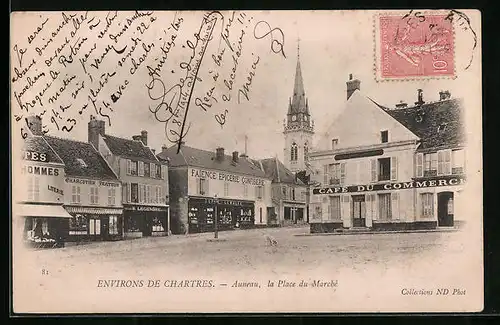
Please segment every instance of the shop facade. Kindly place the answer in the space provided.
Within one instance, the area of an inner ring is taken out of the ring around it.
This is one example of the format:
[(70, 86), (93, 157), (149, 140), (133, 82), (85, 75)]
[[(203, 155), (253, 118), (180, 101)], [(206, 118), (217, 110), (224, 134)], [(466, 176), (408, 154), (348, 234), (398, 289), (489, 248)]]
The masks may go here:
[(141, 131), (140, 135), (133, 136), (131, 140), (106, 134), (104, 121), (91, 116), (88, 126), (88, 141), (99, 151), (111, 168), (118, 176), (121, 186), (121, 201), (123, 205), (123, 237), (128, 238), (134, 238), (146, 236), (167, 236), (170, 232), (170, 220), (168, 192), (168, 164), (158, 160), (151, 149), (147, 145), (147, 131)]
[(96, 149), (90, 143), (48, 136), (43, 137), (65, 163), (64, 192), (64, 207), (71, 216), (68, 232), (67, 241), (73, 242), (92, 241), (106, 241), (119, 240), (123, 238), (122, 226), (123, 222), (123, 208), (121, 198), (122, 186), (117, 176)]
[(214, 220), (218, 215), (218, 230), (246, 229), (251, 228), (255, 225), (255, 203), (251, 201), (197, 197), (188, 197), (188, 233), (212, 232), (215, 229)]
[(161, 153), (157, 155), (160, 160), (169, 161), (170, 202), (172, 225), (172, 232), (180, 234), (213, 231), (215, 218), (218, 215), (218, 230), (244, 229), (267, 225), (271, 206), (271, 180), (267, 178), (261, 167), (246, 157), (238, 156), (238, 152), (233, 152), (232, 156), (224, 155), (223, 149), (219, 148), (214, 152), (183, 146), (181, 148), (181, 153), (177, 155), (177, 147), (173, 146), (169, 148), (163, 147)]
[[(340, 229), (350, 229), (354, 228), (382, 230), (431, 229), (438, 227), (454, 227), (461, 223), (464, 217), (457, 208), (457, 203), (466, 186), (465, 152), (460, 100), (440, 95), (440, 100), (426, 104), (422, 98), (422, 92), (418, 90), (418, 100), (413, 107), (401, 106), (391, 109), (381, 106), (361, 94), (356, 88), (349, 96), (344, 110), (333, 123), (310, 156), (313, 186), (310, 191), (310, 220), (311, 232), (331, 232)], [(363, 120), (361, 116), (370, 116), (370, 120)], [(351, 133), (353, 128), (357, 130), (355, 134)]]
[(36, 129), (34, 134), (26, 138), (20, 151), (21, 156), (19, 167), (13, 169), (13, 184), (22, 184), (21, 191), (17, 191), (15, 185), (13, 189), (16, 200), (13, 205), (13, 228), (17, 230), (15, 236), (22, 232), (22, 241), (30, 247), (45, 248), (62, 247), (67, 239), (70, 216), (63, 207), (65, 170), (63, 162), (42, 137), (36, 134)]

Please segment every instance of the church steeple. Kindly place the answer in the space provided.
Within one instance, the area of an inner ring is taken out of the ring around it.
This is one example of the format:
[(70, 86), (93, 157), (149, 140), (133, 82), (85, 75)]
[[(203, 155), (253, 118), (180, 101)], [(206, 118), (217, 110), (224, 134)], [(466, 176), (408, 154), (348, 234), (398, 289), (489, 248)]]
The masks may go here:
[(285, 146), (284, 150), (285, 166), (294, 172), (305, 170), (308, 158), (308, 154), (312, 144), (312, 138), (314, 134), (314, 123), (311, 121), (308, 101), (305, 94), (303, 78), (301, 69), (300, 54), (300, 46), (298, 42), (297, 49), (297, 60), (293, 92), (293, 96), (289, 98), (287, 117), (284, 127)]
[(306, 101), (303, 80), (300, 62), (300, 39), (297, 46), (297, 61), (294, 84), (293, 95), (290, 107), (289, 105), (289, 110), (288, 114), (304, 113), (307, 111), (306, 106)]

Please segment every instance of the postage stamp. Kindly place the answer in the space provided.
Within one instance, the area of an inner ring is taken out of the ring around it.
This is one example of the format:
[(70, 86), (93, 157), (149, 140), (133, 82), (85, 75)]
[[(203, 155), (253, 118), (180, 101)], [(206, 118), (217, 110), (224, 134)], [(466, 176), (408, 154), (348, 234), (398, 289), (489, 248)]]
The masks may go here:
[(455, 77), (455, 51), (453, 23), (446, 12), (420, 12), (410, 11), (402, 14), (389, 14), (377, 15), (375, 19), (376, 71), (378, 80), (385, 80), (407, 78), (430, 78)]

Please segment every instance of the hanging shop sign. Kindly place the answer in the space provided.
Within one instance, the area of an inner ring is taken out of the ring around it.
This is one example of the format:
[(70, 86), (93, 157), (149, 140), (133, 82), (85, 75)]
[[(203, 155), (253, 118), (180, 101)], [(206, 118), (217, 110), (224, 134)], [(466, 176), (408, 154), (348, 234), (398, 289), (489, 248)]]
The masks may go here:
[(461, 185), (465, 183), (465, 178), (461, 177), (449, 177), (447, 178), (440, 178), (429, 180), (418, 180), (406, 182), (399, 182), (379, 184), (371, 184), (348, 186), (343, 186), (320, 188), (313, 188), (313, 194), (334, 194), (341, 193), (362, 192), (386, 190), (398, 190), (420, 188), (451, 186)]

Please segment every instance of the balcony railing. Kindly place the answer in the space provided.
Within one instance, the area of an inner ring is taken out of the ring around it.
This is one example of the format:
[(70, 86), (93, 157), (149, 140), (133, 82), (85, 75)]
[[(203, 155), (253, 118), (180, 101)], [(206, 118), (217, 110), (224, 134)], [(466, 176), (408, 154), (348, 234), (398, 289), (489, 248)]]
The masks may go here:
[(329, 181), (329, 185), (340, 185), (340, 179), (336, 178), (330, 178)]
[(390, 180), (390, 174), (379, 174), (378, 179), (378, 181), (386, 181)]

